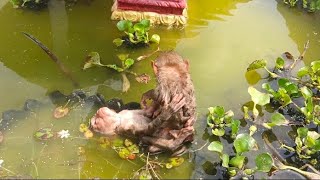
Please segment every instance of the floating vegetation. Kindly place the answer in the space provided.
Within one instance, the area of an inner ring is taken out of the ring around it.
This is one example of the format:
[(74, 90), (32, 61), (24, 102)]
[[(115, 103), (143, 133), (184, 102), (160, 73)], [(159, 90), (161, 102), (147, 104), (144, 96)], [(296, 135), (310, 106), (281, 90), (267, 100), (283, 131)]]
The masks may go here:
[(122, 92), (127, 92), (130, 88), (130, 82), (128, 78), (127, 79), (127, 74), (135, 75), (137, 82), (142, 83), (148, 83), (150, 79), (150, 76), (145, 73), (139, 75), (136, 73), (129, 70), (135, 63), (134, 59), (130, 58), (128, 54), (119, 54), (117, 58), (121, 61), (121, 65), (120, 66), (116, 64), (108, 64), (106, 65), (101, 63), (100, 57), (99, 53), (95, 52), (91, 52), (86, 56), (85, 63), (83, 69), (84, 70), (91, 68), (95, 66), (106, 67), (115, 71), (121, 73), (122, 79)]
[[(264, 130), (272, 129), (277, 126), (291, 126), (295, 131), (295, 135), (294, 140), (295, 146), (291, 146), (281, 143), (280, 148), (289, 152), (296, 156), (297, 160), (309, 164), (310, 168), (314, 165), (319, 169), (318, 161), (320, 160), (317, 155), (320, 151), (320, 134), (311, 127), (320, 126), (320, 108), (319, 104), (320, 78), (320, 61), (315, 61), (310, 64), (312, 65), (301, 67), (295, 76), (291, 73), (297, 62), (302, 60), (308, 47), (308, 43), (306, 43), (304, 52), (296, 59), (288, 52), (284, 53), (286, 59), (277, 58), (273, 70), (268, 69), (266, 60), (257, 60), (251, 63), (247, 69), (248, 72), (261, 69), (265, 70), (268, 75), (268, 82), (262, 84), (262, 92), (251, 86), (248, 89), (253, 106), (244, 106), (243, 110), (244, 114), (243, 120), (248, 120), (252, 123), (259, 125)], [(253, 135), (257, 130), (257, 126), (253, 125), (249, 127), (250, 134), (246, 133), (238, 134), (240, 121), (234, 120), (232, 111), (225, 112), (224, 108), (220, 106), (209, 107), (209, 112), (207, 116), (207, 124), (212, 130), (212, 134), (216, 136), (226, 136), (233, 141), (234, 155), (225, 153), (223, 144), (219, 141), (212, 141), (208, 147), (208, 150), (218, 153), (223, 167), (227, 168), (229, 176), (247, 178), (257, 172), (271, 173), (276, 170), (291, 169), (303, 175), (308, 178), (320, 178), (320, 173), (315, 170), (314, 173), (303, 171), (295, 167), (288, 165), (279, 154), (276, 149), (272, 147), (266, 136), (263, 137), (272, 154), (266, 153), (260, 153), (255, 158), (255, 167), (247, 167), (246, 162), (247, 156), (243, 153), (258, 150), (258, 144)], [(259, 118), (264, 116), (263, 111), (268, 107), (272, 107), (273, 111), (270, 118), (261, 123)], [(303, 116), (297, 120), (296, 116)]]
[(305, 9), (309, 12), (316, 12), (314, 11), (320, 10), (320, 0), (283, 0), (283, 2), (291, 7), (293, 7), (298, 6), (303, 8), (304, 9)]
[(124, 45), (127, 47), (141, 47), (146, 46), (151, 42), (159, 44), (160, 42), (160, 36), (157, 34), (153, 34), (150, 39), (149, 35), (150, 25), (150, 20), (144, 19), (139, 22), (134, 24), (129, 20), (122, 20), (117, 23), (117, 27), (119, 31), (123, 32), (127, 35), (123, 36), (125, 37), (114, 39), (113, 42), (117, 47)]

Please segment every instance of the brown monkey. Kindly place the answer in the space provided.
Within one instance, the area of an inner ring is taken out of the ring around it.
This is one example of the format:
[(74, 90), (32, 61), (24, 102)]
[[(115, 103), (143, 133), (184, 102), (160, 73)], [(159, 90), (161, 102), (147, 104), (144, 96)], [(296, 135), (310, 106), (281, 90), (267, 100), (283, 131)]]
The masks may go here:
[[(118, 113), (106, 107), (102, 107), (104, 108), (100, 108), (90, 122), (90, 126), (93, 130), (102, 134), (107, 135), (123, 134), (131, 136), (143, 136), (147, 133), (148, 129), (148, 125), (151, 121), (150, 117), (145, 116), (144, 110), (123, 110)], [(165, 119), (169, 117), (171, 113), (177, 112), (185, 103), (185, 99), (182, 94), (178, 94), (180, 95), (175, 96), (171, 102), (168, 107), (168, 111), (162, 113), (156, 118), (161, 118)], [(163, 129), (159, 135), (163, 138), (168, 138), (175, 139), (174, 132), (170, 132), (171, 129)], [(179, 136), (180, 140), (176, 140), (182, 143), (190, 134), (186, 134), (183, 136)], [(164, 149), (169, 149), (169, 144), (162, 147)]]
[[(143, 142), (150, 144), (150, 151), (160, 150), (165, 147), (173, 151), (175, 151), (180, 144), (180, 140), (179, 136), (184, 136), (184, 134), (194, 134), (193, 124), (196, 120), (196, 99), (194, 93), (194, 88), (189, 71), (189, 65), (188, 61), (183, 59), (178, 53), (170, 51), (160, 54), (156, 60), (152, 64), (153, 69), (157, 79), (157, 84), (156, 88), (144, 93), (141, 100), (141, 104), (147, 115), (153, 118), (152, 122), (148, 124), (148, 128), (150, 136), (146, 136), (142, 138)], [(168, 106), (176, 94), (183, 94), (186, 102), (184, 106), (176, 112), (171, 114), (171, 117), (165, 119), (163, 118), (155, 118), (161, 113), (168, 111)], [(171, 134), (174, 138), (159, 136), (163, 130), (167, 128), (171, 129)], [(146, 105), (146, 99), (153, 99), (151, 106)], [(188, 136), (188, 139), (183, 141), (192, 141), (193, 137)], [(172, 146), (167, 147), (168, 143)]]

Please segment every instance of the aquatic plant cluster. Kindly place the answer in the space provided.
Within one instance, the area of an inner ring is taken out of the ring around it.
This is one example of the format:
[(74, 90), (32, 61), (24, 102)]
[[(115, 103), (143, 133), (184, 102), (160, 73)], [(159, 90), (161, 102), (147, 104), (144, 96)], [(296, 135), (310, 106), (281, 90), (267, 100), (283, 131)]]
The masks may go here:
[[(299, 173), (309, 179), (320, 178), (319, 172), (314, 169), (319, 169), (320, 135), (316, 127), (320, 125), (320, 108), (319, 104), (320, 96), (320, 61), (313, 61), (310, 66), (305, 66), (299, 69), (295, 75), (291, 74), (297, 63), (302, 60), (308, 45), (306, 45), (305, 50), (299, 58), (295, 59), (290, 53), (286, 52), (284, 59), (280, 57), (276, 59), (274, 70), (268, 70), (266, 60), (257, 60), (251, 63), (247, 69), (247, 73), (253, 73), (258, 74), (259, 69), (264, 69), (268, 75), (268, 81), (262, 84), (263, 92), (251, 86), (247, 89), (251, 97), (252, 103), (246, 103), (243, 107), (243, 118), (240, 120), (234, 119), (234, 115), (232, 111), (226, 111), (220, 106), (210, 107), (207, 119), (207, 124), (212, 130), (212, 134), (219, 137), (224, 137), (233, 141), (233, 145), (234, 153), (224, 153), (224, 145), (219, 141), (214, 141), (208, 146), (208, 150), (217, 152), (222, 162), (222, 166), (226, 168), (229, 176), (234, 177), (250, 178), (256, 172), (263, 172), (272, 173), (278, 170), (290, 169)], [(292, 166), (285, 160), (271, 143), (267, 134), (276, 126), (290, 126), (295, 130), (293, 139), (295, 146), (289, 146), (283, 143), (279, 140), (280, 144), (278, 148), (291, 154), (297, 161), (295, 165), (306, 165), (315, 171), (313, 172), (304, 171)], [(251, 167), (246, 164), (248, 158), (244, 153), (260, 149), (253, 135), (257, 130), (262, 131), (263, 139), (268, 151), (267, 153), (258, 154), (255, 158), (255, 167)], [(240, 126), (241, 122), (252, 124), (249, 128), (249, 133), (237, 133), (245, 131)], [(271, 117), (266, 116), (269, 112)]]
[(307, 10), (309, 12), (314, 12), (318, 10), (320, 10), (320, 0), (283, 0), (284, 3), (290, 5), (288, 6), (293, 7), (297, 6), (302, 7), (302, 8)]

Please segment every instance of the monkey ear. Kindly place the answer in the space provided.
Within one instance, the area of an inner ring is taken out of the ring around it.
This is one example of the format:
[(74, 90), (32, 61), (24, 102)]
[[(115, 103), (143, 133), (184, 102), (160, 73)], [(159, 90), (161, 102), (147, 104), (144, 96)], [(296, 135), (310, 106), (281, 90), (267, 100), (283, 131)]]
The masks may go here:
[(155, 74), (158, 74), (158, 67), (156, 66), (154, 61), (151, 61), (151, 63), (153, 70)]
[(189, 71), (189, 61), (185, 59), (184, 61), (187, 71)]

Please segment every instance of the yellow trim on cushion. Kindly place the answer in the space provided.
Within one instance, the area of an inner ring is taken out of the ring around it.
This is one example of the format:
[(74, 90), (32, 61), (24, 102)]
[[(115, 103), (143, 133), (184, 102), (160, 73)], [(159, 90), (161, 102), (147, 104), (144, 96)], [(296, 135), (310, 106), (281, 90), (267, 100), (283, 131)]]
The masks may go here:
[(112, 11), (111, 19), (114, 20), (129, 20), (135, 22), (137, 22), (143, 19), (149, 19), (150, 23), (159, 25), (159, 24), (163, 25), (172, 26), (178, 26), (185, 25), (187, 21), (187, 11), (185, 8), (183, 11), (183, 15), (163, 14), (161, 14), (153, 12), (148, 12), (130, 11), (126, 11), (118, 9), (117, 8), (117, 2), (116, 0), (112, 7), (111, 11)]

